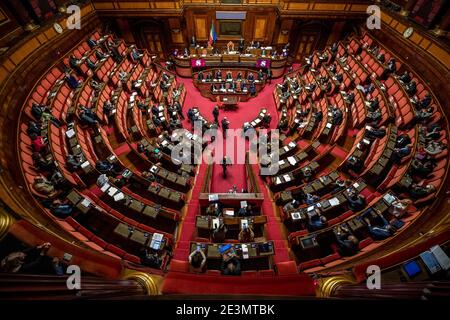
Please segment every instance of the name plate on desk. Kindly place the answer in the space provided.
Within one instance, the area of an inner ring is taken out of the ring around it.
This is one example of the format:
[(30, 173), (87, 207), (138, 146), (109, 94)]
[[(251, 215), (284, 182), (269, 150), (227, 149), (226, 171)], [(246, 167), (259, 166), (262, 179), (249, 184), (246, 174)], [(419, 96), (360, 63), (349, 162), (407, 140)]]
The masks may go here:
[(208, 195), (208, 199), (210, 202), (214, 202), (219, 200), (219, 195), (217, 194), (210, 194)]
[(225, 215), (230, 216), (234, 216), (234, 210), (232, 210), (226, 209), (224, 212)]

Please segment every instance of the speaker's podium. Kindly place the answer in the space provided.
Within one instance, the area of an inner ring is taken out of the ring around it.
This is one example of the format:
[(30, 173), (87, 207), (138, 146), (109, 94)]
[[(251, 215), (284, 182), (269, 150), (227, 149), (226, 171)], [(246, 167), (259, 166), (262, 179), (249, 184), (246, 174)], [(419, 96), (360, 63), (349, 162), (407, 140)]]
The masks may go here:
[(225, 62), (239, 62), (239, 58), (240, 56), (238, 52), (229, 51), (231, 52), (227, 53), (226, 53), (222, 55), (222, 61)]

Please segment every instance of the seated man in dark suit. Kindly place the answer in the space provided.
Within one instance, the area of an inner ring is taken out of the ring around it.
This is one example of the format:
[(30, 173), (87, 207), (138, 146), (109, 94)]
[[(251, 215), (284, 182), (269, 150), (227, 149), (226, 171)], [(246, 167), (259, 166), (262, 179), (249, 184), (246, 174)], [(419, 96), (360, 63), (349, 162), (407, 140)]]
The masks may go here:
[(239, 259), (237, 257), (234, 252), (227, 252), (222, 255), (223, 259), (223, 261), (221, 267), (221, 271), (223, 275), (241, 275), (241, 263)]
[(362, 210), (365, 206), (365, 200), (362, 196), (357, 193), (357, 191), (352, 188), (347, 194), (348, 206), (349, 209), (355, 212)]
[[(396, 229), (390, 225), (386, 218), (380, 213), (371, 208), (362, 214), (362, 217), (367, 224), (369, 233), (371, 237), (375, 240), (383, 240), (390, 237), (395, 233)], [(373, 212), (376, 214), (376, 222), (372, 220), (375, 220), (373, 217)]]
[(356, 254), (357, 253), (359, 249), (358, 244), (359, 246), (359, 241), (349, 230), (346, 226), (342, 225), (341, 225), (337, 227), (335, 231), (336, 241), (338, 248), (339, 254), (342, 256), (352, 256)]

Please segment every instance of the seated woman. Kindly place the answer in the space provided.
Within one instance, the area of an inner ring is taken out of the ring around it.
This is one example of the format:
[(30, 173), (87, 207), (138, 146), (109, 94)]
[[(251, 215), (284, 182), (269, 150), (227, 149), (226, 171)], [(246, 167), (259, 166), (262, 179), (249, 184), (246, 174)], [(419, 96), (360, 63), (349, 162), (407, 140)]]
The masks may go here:
[(32, 143), (32, 147), (33, 151), (40, 153), (47, 153), (48, 151), (48, 144), (46, 140), (41, 136), (37, 136), (33, 134), (30, 136)]
[(189, 258), (190, 271), (196, 273), (201, 273), (205, 272), (206, 268), (206, 257), (204, 253), (199, 247), (196, 251), (194, 251), (190, 254), (188, 260)]
[(34, 179), (33, 186), (34, 190), (49, 197), (54, 197), (57, 193), (53, 184), (44, 177), (37, 177)]
[(403, 217), (408, 211), (408, 209), (412, 203), (412, 200), (408, 199), (396, 199), (390, 206), (388, 210), (388, 212), (394, 216), (394, 217), (399, 218)]

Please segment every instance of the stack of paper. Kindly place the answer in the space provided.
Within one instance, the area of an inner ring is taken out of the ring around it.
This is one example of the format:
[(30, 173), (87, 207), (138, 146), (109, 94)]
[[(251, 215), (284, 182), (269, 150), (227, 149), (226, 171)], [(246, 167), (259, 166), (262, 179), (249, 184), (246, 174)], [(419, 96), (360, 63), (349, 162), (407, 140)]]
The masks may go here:
[(242, 251), (243, 259), (248, 259), (249, 257), (248, 248), (247, 244), (242, 244)]

